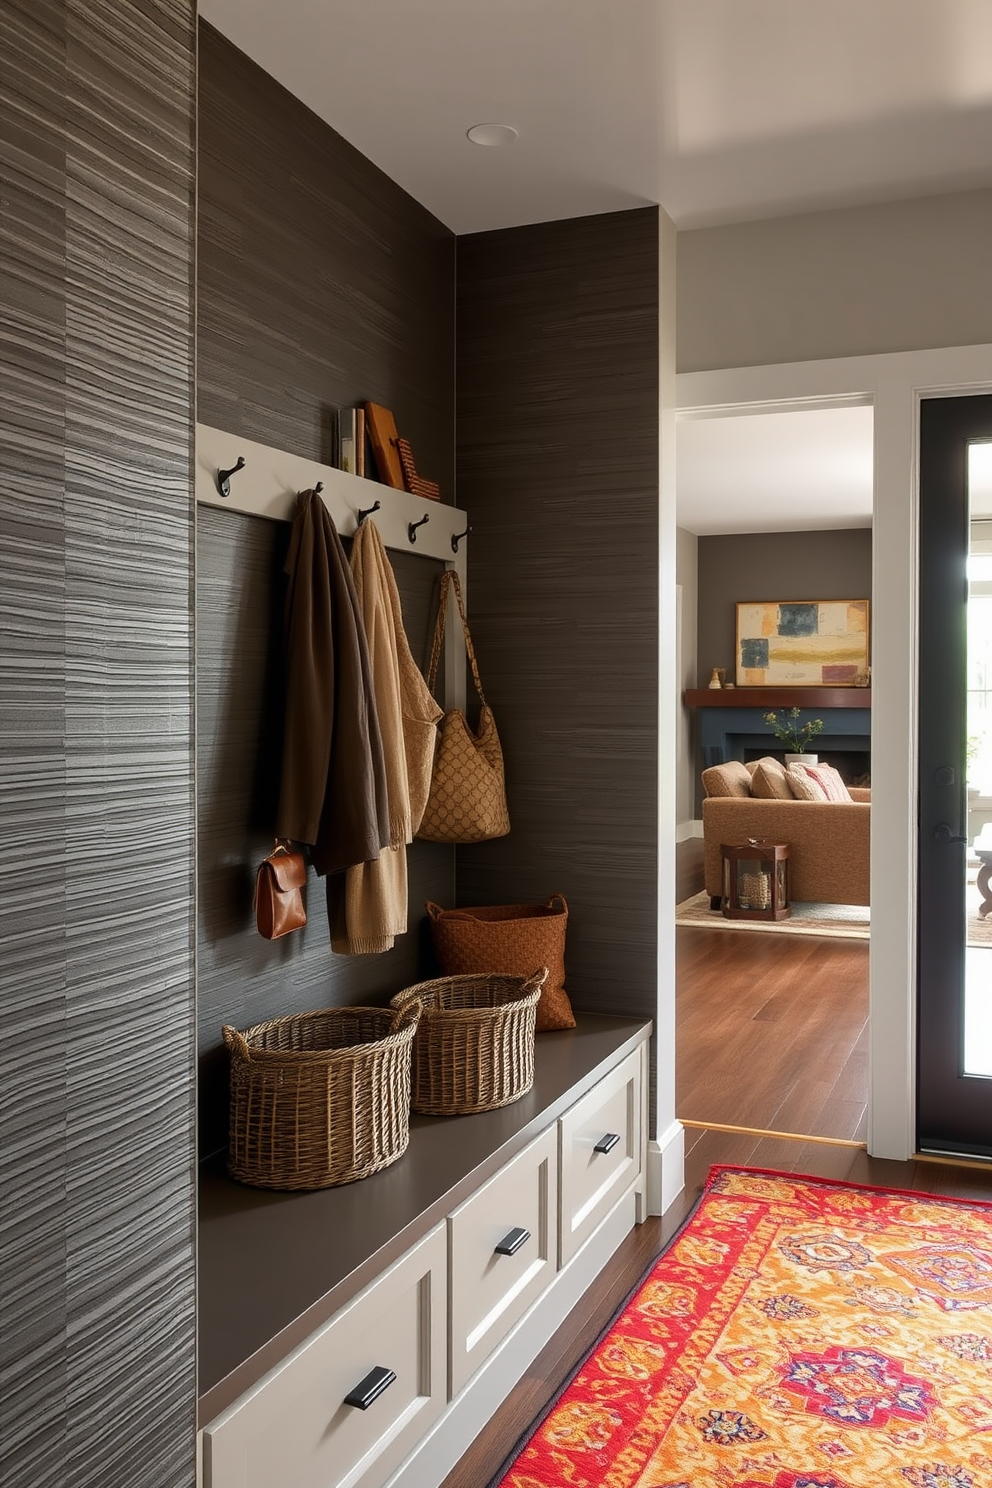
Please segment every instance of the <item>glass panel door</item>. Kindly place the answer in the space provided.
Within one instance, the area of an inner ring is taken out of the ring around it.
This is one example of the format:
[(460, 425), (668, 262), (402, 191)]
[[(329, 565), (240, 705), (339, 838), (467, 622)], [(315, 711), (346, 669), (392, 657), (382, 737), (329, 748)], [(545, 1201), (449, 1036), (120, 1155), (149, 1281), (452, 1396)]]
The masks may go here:
[[(992, 518), (992, 492), (986, 493), (984, 470), (992, 442), (992, 396), (924, 400), (921, 410), (918, 951), (919, 993), (918, 1145), (923, 1150), (992, 1156), (992, 923), (986, 926), (983, 907), (984, 851), (992, 874), (992, 561), (987, 579), (983, 565), (984, 517)], [(989, 790), (987, 818), (981, 804)]]

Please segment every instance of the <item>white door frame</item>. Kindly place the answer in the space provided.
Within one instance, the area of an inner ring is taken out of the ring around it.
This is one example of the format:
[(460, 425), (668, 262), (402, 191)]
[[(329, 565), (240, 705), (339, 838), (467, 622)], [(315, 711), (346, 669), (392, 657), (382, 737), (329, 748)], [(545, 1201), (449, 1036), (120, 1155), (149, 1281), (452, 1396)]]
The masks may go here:
[[(992, 392), (992, 344), (679, 374), (675, 382), (678, 417), (743, 413), (770, 404), (798, 408), (861, 399), (874, 406), (874, 475), (872, 622), (872, 799), (869, 1104), (868, 1151), (878, 1157), (905, 1161), (915, 1151), (916, 1054), (916, 893), (917, 707), (916, 684), (918, 613), (917, 553), (919, 404), (921, 397)], [(663, 513), (661, 545), (675, 544), (674, 515)]]

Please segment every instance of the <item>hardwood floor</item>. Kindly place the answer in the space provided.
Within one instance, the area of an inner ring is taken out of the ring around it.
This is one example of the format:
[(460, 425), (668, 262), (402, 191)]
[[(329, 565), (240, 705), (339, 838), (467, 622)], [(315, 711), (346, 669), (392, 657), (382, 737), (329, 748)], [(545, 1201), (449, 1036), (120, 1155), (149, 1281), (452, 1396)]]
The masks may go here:
[[(867, 942), (784, 935), (681, 929), (677, 932), (677, 1113), (686, 1127), (686, 1188), (663, 1219), (650, 1218), (627, 1237), (612, 1260), (448, 1476), (441, 1488), (483, 1488), (568, 1378), (661, 1249), (689, 1214), (713, 1164), (747, 1165), (927, 1192), (992, 1200), (992, 1169), (922, 1161), (899, 1163), (870, 1158), (862, 1147), (808, 1140), (813, 1137), (864, 1141), (867, 1093)], [(701, 842), (681, 844), (676, 862), (679, 900), (702, 888)], [(787, 1137), (718, 1130), (718, 1124), (797, 1134)]]

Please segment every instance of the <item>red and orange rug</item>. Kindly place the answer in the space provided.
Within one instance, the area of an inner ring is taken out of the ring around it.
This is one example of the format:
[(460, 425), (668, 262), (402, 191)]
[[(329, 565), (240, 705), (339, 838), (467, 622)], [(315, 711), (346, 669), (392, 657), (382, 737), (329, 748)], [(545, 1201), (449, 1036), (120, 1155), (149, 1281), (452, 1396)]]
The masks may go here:
[(987, 1488), (992, 1484), (992, 1206), (746, 1169), (714, 1168), (698, 1208), (498, 1482), (504, 1488), (893, 1488)]

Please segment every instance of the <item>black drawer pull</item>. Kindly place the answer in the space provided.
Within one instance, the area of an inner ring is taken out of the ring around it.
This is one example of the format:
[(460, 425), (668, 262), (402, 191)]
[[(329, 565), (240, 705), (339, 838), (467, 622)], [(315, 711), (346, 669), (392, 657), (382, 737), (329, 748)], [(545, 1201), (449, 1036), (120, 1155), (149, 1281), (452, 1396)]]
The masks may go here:
[(529, 1230), (519, 1227), (515, 1227), (495, 1246), (495, 1253), (507, 1256), (512, 1256), (531, 1238)]
[(382, 1367), (374, 1367), (345, 1399), (345, 1403), (366, 1411), (397, 1378), (392, 1370)]
[(613, 1133), (606, 1133), (595, 1145), (593, 1150), (597, 1153), (609, 1153), (617, 1144), (620, 1140), (619, 1134)]

